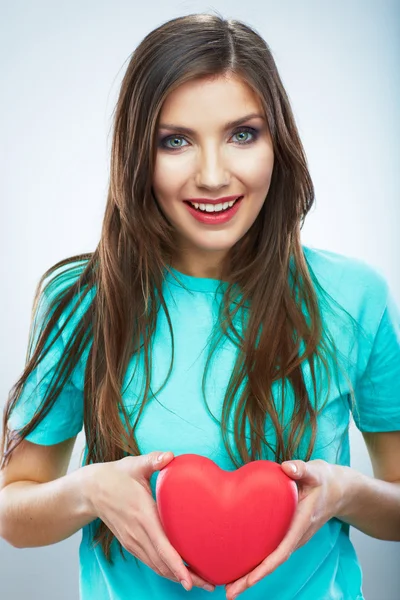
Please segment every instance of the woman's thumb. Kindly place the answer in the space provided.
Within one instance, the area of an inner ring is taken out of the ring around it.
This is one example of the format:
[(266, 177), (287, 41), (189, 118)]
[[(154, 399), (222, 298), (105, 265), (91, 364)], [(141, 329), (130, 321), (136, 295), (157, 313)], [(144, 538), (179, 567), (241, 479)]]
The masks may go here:
[(147, 455), (148, 459), (148, 467), (154, 472), (161, 469), (169, 463), (174, 456), (171, 451), (163, 452), (158, 451), (154, 451)]
[(155, 451), (150, 453), (156, 465), (158, 465), (161, 463), (165, 464), (164, 463), (164, 462), (170, 460), (174, 454), (170, 451), (163, 452), (157, 451)]
[(153, 452), (142, 454), (138, 456), (129, 456), (122, 459), (123, 462), (127, 461), (126, 466), (130, 473), (138, 479), (142, 479), (144, 481), (148, 481), (152, 477), (153, 473), (165, 467), (174, 457), (173, 452), (169, 451), (165, 452), (159, 451), (153, 451)]

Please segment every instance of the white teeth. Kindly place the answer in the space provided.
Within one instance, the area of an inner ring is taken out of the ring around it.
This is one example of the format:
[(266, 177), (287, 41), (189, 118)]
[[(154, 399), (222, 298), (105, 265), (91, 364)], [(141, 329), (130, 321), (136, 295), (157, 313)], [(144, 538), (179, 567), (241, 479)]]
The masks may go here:
[(225, 210), (229, 207), (232, 207), (233, 205), (238, 199), (236, 199), (236, 200), (224, 203), (220, 203), (215, 205), (211, 204), (205, 204), (201, 203), (201, 204), (189, 202), (189, 203), (197, 209), (201, 210), (205, 212), (218, 212), (224, 210)]

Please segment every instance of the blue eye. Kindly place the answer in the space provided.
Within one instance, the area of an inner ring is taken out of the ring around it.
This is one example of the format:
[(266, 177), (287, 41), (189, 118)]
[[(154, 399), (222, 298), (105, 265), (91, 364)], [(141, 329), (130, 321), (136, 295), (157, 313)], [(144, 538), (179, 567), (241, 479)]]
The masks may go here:
[(258, 131), (256, 129), (248, 127), (245, 127), (240, 129), (235, 133), (234, 132), (234, 136), (239, 135), (243, 133), (247, 134), (251, 134), (253, 136), (250, 140), (248, 139), (244, 141), (240, 141), (237, 143), (242, 144), (249, 144), (257, 140), (258, 135)]
[(183, 146), (179, 146), (171, 147), (166, 145), (167, 142), (171, 140), (171, 141), (176, 142), (174, 141), (184, 140), (183, 136), (173, 135), (175, 136), (169, 136), (161, 139), (160, 144), (160, 146), (168, 150), (180, 149)]
[[(258, 137), (258, 130), (250, 127), (242, 127), (237, 129), (233, 136), (239, 135), (244, 133), (247, 134), (251, 134), (252, 138), (237, 142), (239, 145), (243, 145), (250, 144), (256, 141)], [(170, 140), (174, 142), (185, 140), (184, 136), (178, 135), (171, 135), (163, 138), (159, 141), (159, 146), (167, 150), (173, 150), (181, 148), (185, 146), (176, 146), (172, 147), (167, 145)]]

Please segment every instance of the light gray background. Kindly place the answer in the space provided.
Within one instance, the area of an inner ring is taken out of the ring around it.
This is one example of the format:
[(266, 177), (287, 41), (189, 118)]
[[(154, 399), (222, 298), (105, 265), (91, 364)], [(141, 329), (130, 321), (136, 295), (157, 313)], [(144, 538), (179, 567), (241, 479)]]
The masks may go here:
[[(2, 341), (0, 368), (1, 405), (23, 368), (34, 289), (42, 273), (57, 261), (77, 253), (93, 251), (98, 241), (106, 198), (111, 132), (111, 114), (130, 53), (148, 32), (170, 18), (194, 12), (220, 11), (224, 17), (238, 18), (256, 27), (270, 46), (290, 98), (306, 152), (316, 191), (316, 205), (303, 227), (302, 242), (366, 260), (384, 273), (400, 303), (399, 244), (399, 90), (400, 68), (399, 3), (394, 1), (276, 1), (162, 2), (71, 0), (67, 3), (29, 0), (8, 2), (2, 1), (0, 22), (1, 70), (0, 121), (1, 271), (3, 286), (0, 302)], [(78, 534), (56, 545), (44, 548), (17, 550), (0, 539), (0, 595), (2, 599), (71, 600), (78, 598)], [(400, 596), (400, 544), (373, 539), (352, 528), (350, 533), (363, 567), (365, 600), (398, 600)], [(352, 467), (372, 476), (372, 470), (362, 436), (354, 426), (351, 431)], [(69, 470), (77, 469), (85, 437), (80, 433)]]

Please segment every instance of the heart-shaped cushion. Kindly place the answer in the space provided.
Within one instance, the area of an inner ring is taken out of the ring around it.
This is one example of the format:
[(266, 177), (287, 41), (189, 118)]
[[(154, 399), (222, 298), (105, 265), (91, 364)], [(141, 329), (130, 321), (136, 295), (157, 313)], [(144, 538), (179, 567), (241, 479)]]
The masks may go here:
[(206, 580), (215, 585), (225, 585), (247, 574), (275, 550), (284, 537), (292, 521), (298, 500), (297, 484), (286, 475), (279, 464), (268, 460), (253, 461), (234, 471), (225, 471), (209, 458), (195, 454), (183, 454), (176, 457), (159, 472), (156, 483), (156, 500), (161, 523), (170, 542), (190, 568)]

